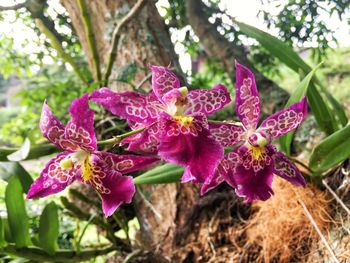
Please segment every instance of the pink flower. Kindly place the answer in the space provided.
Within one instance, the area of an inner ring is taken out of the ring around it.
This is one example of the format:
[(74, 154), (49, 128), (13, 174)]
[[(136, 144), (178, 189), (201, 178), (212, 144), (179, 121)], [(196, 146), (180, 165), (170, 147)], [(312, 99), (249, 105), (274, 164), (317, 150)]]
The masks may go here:
[(260, 115), (260, 100), (255, 81), (254, 76), (250, 70), (236, 62), (236, 97), (235, 106), (236, 112), (243, 125), (231, 124), (224, 123), (220, 124), (210, 124), (210, 129), (214, 137), (225, 147), (239, 144), (236, 148), (225, 156), (214, 175), (201, 190), (204, 192), (216, 186), (225, 180), (229, 184), (234, 187), (237, 194), (245, 198), (248, 203), (254, 200), (266, 200), (274, 193), (271, 187), (274, 174), (275, 174), (298, 186), (305, 186), (305, 179), (297, 168), (283, 153), (278, 151), (271, 143), (271, 140), (297, 128), (307, 115), (307, 104), (306, 97), (283, 110), (270, 116), (262, 122), (259, 128), (257, 128)]
[(218, 85), (209, 90), (194, 90), (190, 91), (185, 87), (181, 87), (179, 79), (166, 67), (150, 66), (152, 73), (152, 84), (153, 92), (149, 95), (133, 92), (115, 93), (107, 88), (103, 88), (92, 93), (91, 100), (101, 105), (114, 114), (126, 118), (132, 128), (146, 127), (144, 131), (122, 141), (129, 144), (129, 150), (145, 153), (159, 154), (166, 161), (184, 166), (185, 171), (181, 182), (188, 182), (203, 183), (212, 176), (223, 156), (223, 147), (212, 137), (208, 128), (207, 116), (221, 109), (231, 100), (225, 85)]
[(88, 94), (74, 100), (69, 110), (72, 119), (64, 126), (53, 114), (46, 101), (43, 106), (40, 122), (40, 128), (44, 136), (51, 142), (64, 151), (53, 158), (48, 162), (38, 178), (34, 182), (31, 186), (26, 198), (34, 198), (43, 197), (57, 193), (63, 190), (75, 180), (81, 181), (94, 187), (100, 195), (102, 199), (102, 206), (105, 216), (111, 216), (121, 203), (130, 203), (135, 191), (135, 187), (131, 176), (123, 176), (122, 174), (129, 173), (146, 167), (158, 161), (158, 159), (149, 157), (143, 157), (131, 155), (117, 155), (110, 153), (97, 151), (97, 146), (94, 128), (94, 114), (88, 105)]

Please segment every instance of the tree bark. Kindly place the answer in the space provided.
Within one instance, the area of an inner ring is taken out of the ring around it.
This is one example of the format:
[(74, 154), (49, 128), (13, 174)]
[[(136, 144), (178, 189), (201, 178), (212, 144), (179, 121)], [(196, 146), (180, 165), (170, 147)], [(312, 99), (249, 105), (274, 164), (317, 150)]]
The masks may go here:
[(205, 51), (208, 55), (210, 57), (218, 60), (229, 74), (233, 84), (235, 83), (235, 60), (251, 69), (255, 76), (259, 91), (262, 98), (263, 113), (268, 114), (285, 105), (288, 98), (288, 93), (282, 89), (275, 83), (260, 73), (248, 59), (246, 51), (241, 47), (236, 46), (231, 43), (223, 36), (218, 32), (214, 24), (212, 24), (208, 21), (208, 17), (205, 11), (206, 6), (204, 4), (201, 0), (186, 0), (186, 13), (189, 23), (203, 46)]
[[(149, 73), (148, 66), (150, 64), (167, 65), (171, 64), (175, 68), (178, 73), (182, 73), (166, 27), (155, 6), (153, 1), (149, 0), (137, 16), (132, 19), (125, 27), (121, 36), (117, 50), (118, 55), (114, 64), (114, 68), (110, 79), (115, 80), (122, 70), (131, 65), (136, 71), (132, 84), (136, 85)], [(119, 22), (129, 11), (135, 3), (135, 0), (130, 1), (126, 0), (115, 1), (109, 0), (103, 0), (99, 1), (86, 1), (92, 22), (99, 57), (103, 73), (107, 62), (111, 46), (111, 39), (114, 28)], [(79, 40), (86, 55), (88, 63), (95, 76), (93, 64), (93, 57), (88, 42), (87, 36), (79, 9), (78, 4), (76, 0), (61, 0), (61, 2), (68, 12), (78, 36)], [(131, 88), (120, 83), (111, 80), (109, 87), (119, 91)]]

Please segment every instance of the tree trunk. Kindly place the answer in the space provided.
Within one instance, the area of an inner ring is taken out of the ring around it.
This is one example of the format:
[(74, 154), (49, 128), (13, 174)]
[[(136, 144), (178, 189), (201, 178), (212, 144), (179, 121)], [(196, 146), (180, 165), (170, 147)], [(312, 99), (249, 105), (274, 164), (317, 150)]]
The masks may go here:
[[(170, 39), (169, 33), (163, 20), (158, 13), (153, 1), (148, 0), (146, 4), (138, 14), (125, 27), (121, 35), (117, 51), (117, 55), (111, 77), (111, 81), (109, 87), (119, 91), (127, 89), (124, 85), (115, 82), (119, 74), (128, 67), (131, 67), (137, 71), (131, 84), (136, 85), (149, 73), (148, 64), (167, 65), (171, 64), (175, 68), (178, 73), (182, 73)], [(107, 0), (99, 1), (86, 1), (92, 22), (101, 68), (103, 72), (107, 63), (112, 41), (112, 34), (115, 27), (128, 12), (136, 1), (121, 0), (117, 1)], [(96, 73), (93, 64), (93, 55), (88, 43), (88, 39), (78, 4), (76, 0), (61, 0), (61, 2), (68, 12), (87, 58), (87, 61), (95, 77)]]

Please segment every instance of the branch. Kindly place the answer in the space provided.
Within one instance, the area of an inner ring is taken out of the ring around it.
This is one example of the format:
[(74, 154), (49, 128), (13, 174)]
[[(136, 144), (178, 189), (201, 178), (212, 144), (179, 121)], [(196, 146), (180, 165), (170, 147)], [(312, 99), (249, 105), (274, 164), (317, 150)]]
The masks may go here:
[(51, 255), (39, 248), (33, 247), (16, 248), (14, 245), (10, 244), (0, 250), (6, 252), (4, 253), (13, 255), (21, 257), (40, 262), (51, 262), (54, 258), (55, 262), (78, 262), (87, 260), (101, 255), (105, 255), (117, 249), (115, 246), (111, 246), (101, 249), (90, 249), (84, 250), (79, 253), (77, 251), (69, 250), (59, 250), (53, 255)]
[(77, 75), (81, 80), (83, 83), (87, 85), (87, 83), (84, 77), (80, 71), (79, 68), (70, 55), (65, 52), (63, 47), (62, 47), (61, 43), (56, 37), (53, 32), (48, 29), (42, 20), (37, 18), (38, 19), (35, 19), (36, 24), (39, 29), (50, 41), (51, 46), (55, 49), (60, 57), (66, 62), (70, 64)]
[(85, 32), (87, 35), (88, 43), (92, 53), (93, 63), (95, 70), (97, 81), (101, 81), (101, 75), (100, 62), (99, 55), (97, 50), (96, 41), (92, 25), (90, 13), (89, 13), (87, 5), (85, 1), (86, 0), (77, 0), (80, 10), (82, 17), (83, 23), (85, 28)]
[(21, 3), (11, 6), (0, 6), (0, 11), (18, 10), (19, 9), (26, 7), (27, 7), (27, 5), (28, 1), (23, 2), (25, 3)]
[(117, 52), (116, 50), (119, 42), (120, 36), (121, 31), (131, 20), (142, 8), (145, 4), (147, 0), (139, 0), (122, 19), (119, 24), (118, 24), (114, 30), (112, 37), (112, 44), (106, 69), (105, 73), (104, 74), (104, 85), (107, 86), (108, 84), (108, 80), (111, 74), (113, 64), (117, 56)]

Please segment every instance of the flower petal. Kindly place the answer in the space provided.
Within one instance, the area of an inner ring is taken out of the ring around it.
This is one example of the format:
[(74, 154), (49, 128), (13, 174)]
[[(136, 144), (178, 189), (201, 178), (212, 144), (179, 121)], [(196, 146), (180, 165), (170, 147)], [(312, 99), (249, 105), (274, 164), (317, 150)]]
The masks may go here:
[(223, 157), (223, 147), (214, 139), (211, 136), (204, 116), (198, 116), (194, 118), (191, 124), (187, 126), (183, 126), (173, 118), (164, 116), (161, 120), (161, 124), (163, 128), (158, 149), (158, 154), (166, 161), (183, 166), (185, 170), (182, 180), (182, 182), (187, 182), (191, 181), (197, 183), (204, 183), (208, 177), (211, 177), (215, 171), (220, 161)]
[(157, 152), (157, 147), (159, 143), (159, 133), (160, 131), (158, 127), (158, 123), (154, 123), (145, 129), (144, 131), (134, 135), (128, 137), (123, 140), (122, 139), (121, 145), (128, 144), (129, 144), (127, 150), (130, 151), (136, 152), (142, 154), (156, 154)]
[(120, 173), (115, 170), (106, 163), (99, 155), (93, 154), (91, 159), (91, 163), (94, 171), (91, 177), (87, 183), (94, 187), (101, 197), (102, 201), (102, 208), (105, 215), (107, 217), (111, 216), (120, 205), (124, 203), (130, 203), (135, 192), (135, 188), (132, 176), (124, 176)]
[(145, 124), (145, 125), (153, 123), (157, 118), (160, 110), (162, 106), (154, 94), (147, 95), (134, 92), (116, 93), (107, 88), (102, 88), (93, 92), (90, 97), (92, 101), (102, 106), (113, 114), (134, 122)]
[(252, 169), (246, 170), (241, 164), (236, 168), (236, 172), (233, 176), (237, 186), (235, 190), (238, 196), (244, 197), (246, 202), (251, 202), (254, 200), (260, 200), (264, 201), (270, 198), (274, 193), (271, 187), (273, 178), (273, 165), (265, 166), (263, 169), (256, 172)]
[(260, 115), (260, 100), (256, 85), (254, 76), (252, 72), (247, 68), (240, 64), (236, 62), (236, 97), (235, 106), (236, 112), (243, 124), (247, 129), (255, 129), (258, 123)]
[(243, 126), (231, 123), (209, 123), (209, 128), (212, 135), (223, 147), (228, 147), (233, 145), (236, 144), (244, 139), (244, 134), (245, 130)]
[(305, 186), (306, 184), (305, 180), (303, 176), (299, 170), (284, 154), (280, 152), (276, 152), (272, 157), (274, 165), (273, 173), (279, 176), (293, 184), (297, 186)]
[[(220, 174), (230, 186), (234, 187), (238, 196), (245, 197), (246, 202), (250, 202), (254, 200), (267, 200), (274, 193), (271, 187), (273, 178), (273, 168), (272, 161), (270, 157), (264, 159), (259, 162), (252, 158), (250, 150), (246, 146), (242, 145), (235, 148), (234, 150), (227, 154), (220, 164)], [(268, 155), (275, 152), (273, 150), (268, 148), (266, 154)]]
[(131, 155), (119, 155), (106, 152), (95, 152), (95, 154), (99, 155), (106, 163), (109, 167), (117, 171), (122, 174), (126, 174), (134, 172), (138, 170), (144, 169), (154, 164), (159, 161), (159, 158), (141, 156)]
[(270, 116), (264, 120), (258, 130), (259, 131), (267, 132), (271, 137), (275, 138), (285, 134), (292, 130), (296, 129), (302, 122), (308, 114), (308, 109), (306, 97), (304, 97), (301, 101), (297, 102), (286, 108)]
[(176, 75), (172, 72), (170, 71), (168, 67), (164, 67), (160, 66), (150, 65), (150, 69), (152, 73), (152, 87), (153, 91), (160, 101), (162, 101), (163, 96), (168, 92), (173, 89), (181, 88), (180, 87), (180, 82)]
[(220, 84), (209, 90), (198, 90), (200, 89), (190, 91), (187, 98), (188, 100), (188, 108), (185, 114), (191, 115), (195, 115), (200, 114), (209, 115), (214, 113), (223, 108), (227, 104), (231, 102), (231, 99), (226, 87)]
[(97, 149), (97, 145), (96, 138), (94, 130), (94, 112), (89, 107), (88, 103), (89, 99), (88, 94), (86, 94), (81, 97), (73, 100), (70, 109), (69, 107), (69, 112), (71, 116), (71, 120), (67, 124), (65, 130), (65, 135), (68, 139), (76, 144), (81, 148), (88, 151), (93, 151)]
[(56, 146), (65, 150), (73, 151), (77, 149), (77, 145), (68, 139), (65, 138), (65, 128), (63, 124), (55, 117), (50, 108), (47, 104), (46, 100), (43, 105), (42, 110), (40, 121), (40, 129), (43, 135), (44, 136), (51, 142), (56, 145)]
[(28, 199), (35, 198), (43, 197), (60, 192), (73, 182), (76, 176), (79, 176), (80, 172), (80, 167), (76, 166), (66, 170), (62, 169), (60, 165), (60, 161), (67, 157), (70, 152), (64, 152), (59, 154), (48, 162), (38, 178), (34, 181), (29, 190), (27, 196)]

